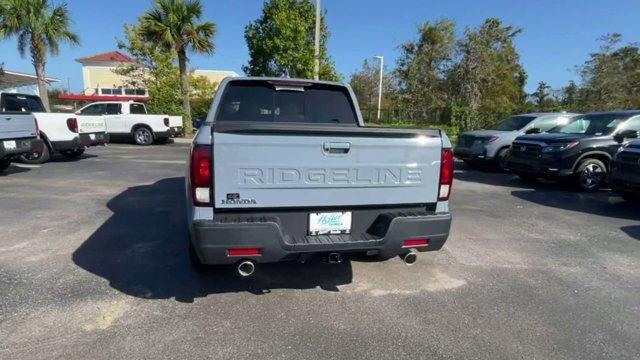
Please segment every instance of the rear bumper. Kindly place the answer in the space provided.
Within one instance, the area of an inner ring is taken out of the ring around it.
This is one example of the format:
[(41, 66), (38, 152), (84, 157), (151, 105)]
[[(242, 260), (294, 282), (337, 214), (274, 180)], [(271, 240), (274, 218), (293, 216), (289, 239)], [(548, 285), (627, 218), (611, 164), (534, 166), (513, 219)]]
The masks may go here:
[[(21, 139), (6, 139), (0, 140), (0, 159), (9, 158), (13, 158), (23, 154), (36, 153), (41, 153), (43, 149), (44, 143), (41, 139), (33, 138), (23, 138)], [(9, 148), (6, 142), (12, 142), (15, 141), (15, 148)]]
[(298, 236), (294, 238), (286, 233), (277, 219), (262, 218), (257, 221), (239, 222), (194, 221), (192, 231), (191, 240), (201, 261), (206, 264), (233, 264), (241, 258), (228, 256), (228, 248), (262, 248), (261, 256), (244, 256), (259, 263), (267, 263), (294, 260), (304, 254), (337, 252), (342, 253), (373, 251), (383, 257), (391, 257), (409, 251), (402, 246), (404, 240), (418, 238), (429, 238), (429, 246), (417, 248), (418, 251), (433, 251), (441, 249), (448, 237), (452, 218), (450, 213), (421, 216), (392, 216), (381, 214), (380, 226), (386, 230), (376, 236), (380, 229), (371, 229), (372, 234), (333, 235), (319, 236)]
[(62, 141), (52, 142), (55, 151), (60, 151), (69, 150), (73, 149), (104, 145), (109, 142), (110, 135), (106, 133), (102, 132), (101, 133), (81, 134), (69, 141)]
[(169, 132), (171, 137), (182, 136), (184, 135), (183, 127), (181, 126), (175, 126), (171, 127)]

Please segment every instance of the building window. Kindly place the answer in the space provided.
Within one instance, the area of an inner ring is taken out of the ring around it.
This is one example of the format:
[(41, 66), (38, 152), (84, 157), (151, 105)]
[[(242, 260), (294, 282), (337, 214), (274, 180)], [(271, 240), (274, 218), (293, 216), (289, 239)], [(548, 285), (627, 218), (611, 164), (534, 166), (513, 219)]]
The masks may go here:
[(136, 90), (134, 89), (125, 89), (125, 95), (136, 95)]
[(136, 94), (137, 95), (142, 96), (146, 96), (147, 94), (147, 90), (145, 89), (137, 89), (135, 90)]

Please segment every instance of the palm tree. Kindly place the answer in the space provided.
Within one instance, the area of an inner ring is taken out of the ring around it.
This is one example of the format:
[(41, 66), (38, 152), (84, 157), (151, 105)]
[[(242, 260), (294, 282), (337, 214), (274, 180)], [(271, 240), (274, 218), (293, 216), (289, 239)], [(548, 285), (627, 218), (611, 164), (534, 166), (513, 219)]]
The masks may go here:
[(66, 42), (72, 45), (79, 45), (79, 37), (70, 29), (71, 23), (68, 10), (65, 2), (55, 7), (47, 0), (0, 0), (0, 37), (5, 39), (16, 35), (18, 42), (18, 51), (23, 58), (28, 47), (37, 78), (38, 89), (46, 109), (49, 110), (49, 101), (47, 93), (45, 74), (45, 67), (48, 53), (55, 57), (59, 53), (60, 43)]
[(191, 50), (197, 53), (212, 54), (215, 48), (213, 41), (216, 31), (215, 23), (207, 21), (202, 22), (203, 12), (200, 0), (156, 0), (154, 8), (147, 12), (139, 18), (140, 24), (139, 30), (144, 39), (176, 52), (178, 58), (181, 90), (185, 116), (185, 127), (190, 127), (190, 121), (191, 112), (189, 98), (189, 81), (187, 67), (188, 60), (187, 51)]

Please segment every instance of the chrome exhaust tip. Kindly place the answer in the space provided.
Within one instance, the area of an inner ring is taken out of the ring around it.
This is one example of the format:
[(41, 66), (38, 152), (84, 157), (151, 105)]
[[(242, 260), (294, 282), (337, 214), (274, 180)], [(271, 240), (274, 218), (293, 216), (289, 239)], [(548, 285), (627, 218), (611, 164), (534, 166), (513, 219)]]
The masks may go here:
[(418, 256), (417, 250), (411, 250), (401, 255), (401, 258), (406, 265), (410, 266), (416, 263)]
[(243, 277), (247, 277), (252, 275), (255, 271), (255, 265), (253, 261), (249, 260), (246, 260), (239, 263), (237, 269), (239, 275)]

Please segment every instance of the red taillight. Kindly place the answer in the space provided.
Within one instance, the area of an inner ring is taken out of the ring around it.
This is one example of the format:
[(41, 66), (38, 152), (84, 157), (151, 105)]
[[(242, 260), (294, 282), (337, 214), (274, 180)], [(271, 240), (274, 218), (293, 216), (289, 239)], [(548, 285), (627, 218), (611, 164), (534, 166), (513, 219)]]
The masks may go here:
[(195, 145), (192, 149), (190, 167), (190, 181), (193, 201), (194, 205), (201, 206), (211, 206), (212, 169), (212, 148), (208, 145)]
[(236, 248), (232, 249), (228, 249), (227, 252), (229, 257), (246, 256), (260, 256), (261, 254), (261, 248)]
[(65, 122), (67, 122), (67, 126), (70, 131), (76, 133), (78, 133), (78, 122), (76, 118), (70, 118)]
[(403, 241), (403, 248), (423, 247), (429, 245), (429, 239), (427, 238), (414, 238), (416, 239), (411, 239)]
[(440, 182), (438, 201), (444, 201), (448, 200), (450, 196), (453, 179), (454, 171), (454, 155), (452, 149), (443, 149), (441, 155)]
[(168, 127), (170, 126), (170, 119), (168, 118), (164, 118), (163, 121), (164, 121), (164, 125)]

